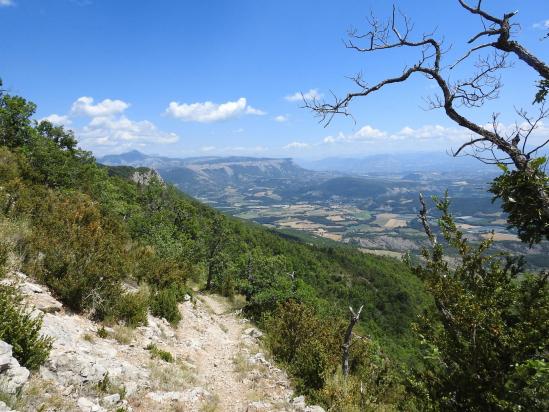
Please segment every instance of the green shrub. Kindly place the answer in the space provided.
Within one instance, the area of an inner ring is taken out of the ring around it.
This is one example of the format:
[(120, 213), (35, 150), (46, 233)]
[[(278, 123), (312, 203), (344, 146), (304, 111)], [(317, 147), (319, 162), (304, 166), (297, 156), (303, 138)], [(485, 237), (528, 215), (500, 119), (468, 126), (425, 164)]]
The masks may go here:
[(108, 332), (104, 326), (102, 326), (97, 330), (97, 334), (99, 338), (105, 339), (109, 336)]
[(117, 303), (122, 293), (120, 281), (124, 275), (124, 236), (115, 222), (102, 216), (99, 206), (86, 195), (57, 193), (46, 190), (40, 202), (35, 199), (31, 209), (34, 227), (29, 240), (29, 254), (25, 269), (47, 284), (66, 305), (77, 311), (88, 311), (94, 318), (101, 319), (114, 315)]
[(31, 316), (29, 311), (22, 305), (21, 298), (16, 290), (8, 286), (0, 285), (0, 339), (13, 346), (13, 356), (18, 360), (21, 365), (31, 369), (36, 369), (46, 361), (50, 351), (53, 340), (49, 337), (44, 337), (40, 335), (40, 331), (42, 324), (42, 316), (37, 317)]
[(298, 388), (303, 391), (314, 389), (318, 390), (324, 386), (325, 377), (333, 373), (340, 363), (340, 350), (344, 327), (341, 323), (330, 319), (321, 320), (315, 313), (314, 308), (291, 301), (279, 306), (265, 322), (265, 328), (268, 332), (266, 342), (276, 359), (286, 364), (290, 372), (297, 378)]
[(175, 325), (182, 319), (177, 304), (177, 292), (171, 288), (167, 289), (160, 289), (153, 295), (150, 308), (153, 315), (165, 319), (173, 325)]
[(169, 363), (173, 363), (174, 359), (173, 355), (169, 352), (158, 348), (155, 344), (150, 344), (145, 348), (150, 351), (152, 359), (153, 358), (159, 358)]
[(147, 287), (143, 286), (137, 293), (124, 293), (119, 299), (115, 309), (115, 317), (119, 320), (124, 321), (127, 326), (134, 327), (147, 324), (147, 316), (150, 294)]

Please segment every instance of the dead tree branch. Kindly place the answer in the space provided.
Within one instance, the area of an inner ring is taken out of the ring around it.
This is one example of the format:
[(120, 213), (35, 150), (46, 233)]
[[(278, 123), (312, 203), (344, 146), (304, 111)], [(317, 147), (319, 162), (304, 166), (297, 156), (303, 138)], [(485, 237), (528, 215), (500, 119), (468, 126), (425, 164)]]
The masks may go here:
[(349, 351), (351, 344), (352, 331), (355, 325), (358, 321), (363, 308), (363, 304), (356, 313), (354, 311), (352, 307), (349, 307), (350, 313), (351, 313), (350, 320), (349, 324), (345, 333), (342, 348), (343, 348), (342, 367), (343, 373), (346, 379), (347, 375), (348, 376), (350, 368), (349, 361)]
[[(452, 155), (457, 156), (464, 153), (477, 159), (486, 163), (509, 163), (515, 165), (516, 169), (529, 175), (535, 173), (529, 162), (537, 151), (549, 144), (548, 140), (532, 148), (527, 148), (526, 143), (534, 130), (540, 126), (543, 119), (549, 117), (549, 111), (543, 108), (535, 119), (530, 117), (523, 111), (519, 111), (519, 115), (524, 120), (523, 125), (518, 126), (512, 135), (501, 134), (494, 115), (494, 123), (491, 129), (479, 124), (459, 112), (460, 107), (480, 107), (489, 100), (496, 99), (502, 86), (499, 73), (503, 69), (507, 67), (507, 55), (513, 54), (533, 68), (542, 78), (549, 79), (549, 66), (511, 38), (511, 30), (513, 26), (510, 21), (518, 12), (507, 13), (501, 18), (494, 16), (482, 9), (482, 0), (476, 2), (476, 7), (471, 6), (463, 0), (458, 0), (461, 6), (472, 14), (479, 15), (485, 23), (482, 31), (471, 37), (469, 44), (483, 37), (498, 36), (496, 40), (472, 48), (454, 64), (445, 67), (450, 70), (480, 50), (492, 49), (493, 53), (479, 58), (476, 64), (476, 72), (468, 79), (451, 82), (441, 63), (444, 53), (441, 41), (436, 40), (432, 35), (425, 34), (417, 40), (411, 40), (413, 26), (409, 18), (393, 9), (390, 19), (383, 23), (372, 16), (369, 20), (370, 30), (362, 35), (356, 30), (350, 30), (346, 47), (362, 53), (369, 53), (381, 50), (403, 48), (419, 49), (421, 57), (415, 64), (404, 69), (400, 75), (385, 79), (373, 85), (368, 85), (361, 73), (351, 78), (359, 89), (340, 98), (334, 95), (332, 103), (321, 100), (305, 101), (305, 106), (313, 111), (327, 127), (336, 115), (341, 114), (351, 116), (349, 106), (355, 99), (368, 96), (390, 85), (403, 83), (416, 74), (436, 82), (441, 94), (429, 101), (431, 109), (442, 108), (448, 117), (460, 126), (468, 130), (477, 136), (462, 144)], [(549, 219), (549, 197), (543, 192), (539, 194), (544, 206), (544, 215)], [(467, 154), (465, 149), (472, 149)], [(503, 156), (496, 154), (502, 152)]]

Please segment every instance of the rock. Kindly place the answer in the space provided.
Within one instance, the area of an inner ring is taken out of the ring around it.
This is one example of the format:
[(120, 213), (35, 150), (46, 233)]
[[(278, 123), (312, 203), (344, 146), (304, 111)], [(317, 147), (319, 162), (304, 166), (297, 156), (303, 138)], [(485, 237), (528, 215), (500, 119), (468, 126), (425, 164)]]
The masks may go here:
[(12, 356), (12, 346), (3, 341), (0, 341), (0, 373), (7, 369), (8, 369)]
[(103, 397), (102, 402), (105, 406), (113, 406), (120, 402), (120, 396), (117, 392), (116, 394), (114, 394)]
[(185, 294), (184, 297), (184, 301), (187, 302), (191, 300), (191, 296), (187, 294)]
[(78, 407), (79, 407), (82, 412), (106, 412), (106, 410), (105, 409), (86, 398), (82, 397), (80, 397), (77, 402)]
[(305, 397), (303, 396), (297, 396), (299, 397), (295, 397), (292, 401), (292, 406), (297, 409), (296, 410), (300, 412), (304, 410), (306, 406)]
[(315, 406), (307, 406), (304, 410), (304, 412), (325, 412), (325, 409), (317, 405), (313, 405)]
[(29, 379), (30, 373), (25, 367), (20, 366), (18, 361), (12, 355), (12, 346), (3, 341), (0, 341), (0, 387), (5, 392), (9, 394), (16, 394), (19, 390)]
[(246, 411), (249, 412), (260, 412), (270, 410), (272, 406), (271, 404), (267, 402), (256, 401), (249, 404), (248, 405)]
[(156, 402), (161, 402), (172, 401), (192, 403), (208, 399), (212, 396), (208, 391), (201, 387), (196, 387), (185, 391), (156, 392), (149, 392), (146, 397), (155, 401)]
[(299, 396), (295, 398), (294, 398), (291, 403), (296, 412), (325, 412), (325, 410), (321, 407), (316, 405), (312, 406), (307, 406), (305, 401), (305, 397), (303, 396)]
[(15, 412), (4, 403), (5, 402), (0, 401), (0, 412)]
[(263, 335), (263, 333), (259, 330), (256, 328), (252, 327), (247, 329), (244, 331), (245, 334), (257, 339), (262, 337)]
[(265, 358), (264, 354), (260, 352), (250, 357), (249, 358), (248, 360), (250, 364), (254, 365), (256, 364), (260, 364), (269, 365), (269, 363)]

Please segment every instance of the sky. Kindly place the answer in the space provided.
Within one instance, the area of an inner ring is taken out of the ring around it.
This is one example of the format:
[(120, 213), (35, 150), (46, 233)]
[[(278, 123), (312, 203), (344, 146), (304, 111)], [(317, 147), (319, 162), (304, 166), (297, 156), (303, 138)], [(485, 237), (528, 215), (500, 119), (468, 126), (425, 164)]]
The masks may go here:
[[(472, 136), (446, 118), (441, 110), (427, 110), (425, 99), (438, 93), (433, 81), (417, 76), (403, 84), (390, 86), (368, 97), (357, 100), (349, 107), (353, 117), (336, 117), (327, 127), (309, 110), (302, 108), (302, 96), (330, 99), (333, 92), (337, 97), (356, 89), (348, 77), (361, 72), (369, 85), (401, 73), (403, 69), (416, 63), (420, 56), (418, 51), (395, 49), (365, 54), (344, 48), (348, 30), (369, 31), (367, 17), (372, 14), (381, 20), (390, 16), (393, 2), (382, 0), (232, 0), (177, 1), (93, 0), (0, 0), (0, 76), (8, 93), (21, 95), (38, 104), (36, 120), (46, 119), (74, 130), (81, 146), (99, 156), (136, 149), (146, 153), (178, 157), (221, 155), (269, 156), (311, 159), (336, 156), (366, 156), (371, 154), (445, 151), (457, 147)], [(481, 20), (462, 9), (456, 0), (395, 0), (396, 6), (414, 22), (413, 37), (432, 32), (445, 46), (444, 64), (448, 66), (465, 53), (468, 39), (483, 29)], [(492, 113), (500, 113), (501, 127), (512, 127), (515, 106), (534, 111), (535, 73), (520, 61), (504, 71), (501, 96), (481, 108), (459, 110), (482, 125), (490, 121)], [(515, 38), (544, 61), (549, 61), (549, 40), (540, 40), (549, 29), (549, 0), (484, 0), (484, 7), (496, 16), (517, 9)], [(474, 59), (444, 73), (452, 80), (472, 75)], [(549, 135), (549, 124), (541, 125), (536, 136), (537, 140)]]

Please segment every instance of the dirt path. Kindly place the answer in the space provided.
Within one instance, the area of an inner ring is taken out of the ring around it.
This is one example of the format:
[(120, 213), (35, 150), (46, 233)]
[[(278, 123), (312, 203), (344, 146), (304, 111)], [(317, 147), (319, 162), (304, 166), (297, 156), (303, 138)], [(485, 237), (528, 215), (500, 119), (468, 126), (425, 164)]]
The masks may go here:
[(182, 305), (182, 320), (177, 330), (177, 340), (191, 349), (187, 354), (187, 361), (195, 367), (195, 374), (199, 384), (208, 390), (216, 399), (218, 411), (250, 411), (291, 410), (289, 402), (292, 396), (288, 380), (285, 374), (265, 359), (257, 340), (260, 332), (233, 311), (227, 301), (217, 296), (207, 295), (199, 295), (195, 305), (188, 303)]

